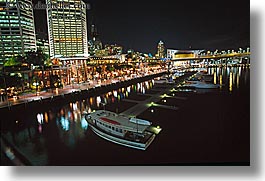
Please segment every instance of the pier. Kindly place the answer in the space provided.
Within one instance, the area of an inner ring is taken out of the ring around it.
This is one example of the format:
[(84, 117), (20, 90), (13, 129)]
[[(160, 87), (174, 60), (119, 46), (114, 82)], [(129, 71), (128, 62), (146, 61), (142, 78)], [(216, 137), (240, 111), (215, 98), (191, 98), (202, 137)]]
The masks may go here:
[[(127, 99), (123, 100), (129, 102), (137, 103), (138, 104), (134, 106), (121, 113), (123, 115), (135, 117), (137, 116), (148, 109), (153, 106), (159, 107), (172, 110), (178, 110), (178, 107), (175, 107), (158, 104), (157, 103), (165, 97), (171, 97), (177, 99), (185, 100), (188, 98), (182, 97), (176, 97), (166, 95), (169, 94), (171, 92), (172, 86), (176, 86), (184, 80), (196, 73), (194, 72), (190, 72), (178, 78), (174, 84), (170, 83), (171, 84), (163, 84), (159, 85), (159, 89), (155, 88), (152, 89), (154, 90), (158, 90), (160, 91), (155, 94), (144, 94), (149, 96), (151, 97), (143, 101), (138, 101)], [(162, 86), (163, 88), (160, 87)]]

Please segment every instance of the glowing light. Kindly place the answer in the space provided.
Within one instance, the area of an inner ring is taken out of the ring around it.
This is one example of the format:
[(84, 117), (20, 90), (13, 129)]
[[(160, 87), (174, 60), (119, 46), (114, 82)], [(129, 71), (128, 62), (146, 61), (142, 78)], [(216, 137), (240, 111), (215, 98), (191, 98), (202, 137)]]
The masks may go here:
[(130, 93), (131, 91), (131, 87), (127, 87), (127, 92)]
[(38, 129), (39, 133), (42, 133), (42, 127), (40, 123), (38, 126)]
[(91, 96), (90, 101), (90, 105), (93, 105), (93, 98)]
[(92, 111), (90, 107), (88, 109), (88, 113), (91, 113)]
[(78, 118), (78, 115), (80, 115), (75, 112), (74, 113), (74, 121), (76, 122)]
[(239, 88), (240, 83), (240, 79), (238, 78), (240, 78), (238, 74), (237, 76), (237, 88)]
[(116, 99), (118, 96), (118, 95), (117, 91), (113, 91), (113, 94)]
[(88, 124), (86, 120), (84, 119), (86, 118), (82, 118), (81, 121), (81, 126), (85, 131), (88, 127)]
[(48, 119), (48, 113), (46, 111), (44, 115), (45, 121), (47, 124), (49, 120)]
[(149, 87), (149, 82), (147, 81), (146, 80), (145, 84), (148, 89)]
[(144, 86), (142, 89), (142, 93), (145, 94), (145, 91), (146, 93)]
[(151, 113), (154, 113), (154, 110), (152, 108)]
[(220, 88), (222, 88), (222, 83), (223, 85), (222, 78), (223, 78), (221, 74), (220, 78), (219, 83), (220, 81)]
[(37, 114), (37, 120), (39, 124), (43, 124), (43, 114)]
[(140, 83), (137, 83), (137, 89), (141, 88), (141, 87)]
[(73, 103), (73, 109), (75, 112), (78, 108), (77, 107), (77, 103)]
[(99, 95), (96, 99), (97, 105), (98, 108), (99, 106), (99, 105), (101, 102), (101, 97)]
[(217, 75), (215, 71), (214, 74), (214, 84), (217, 84)]
[(63, 130), (68, 131), (70, 129), (70, 125), (69, 120), (68, 120), (63, 117), (62, 116), (60, 122), (63, 129)]
[(229, 91), (232, 92), (233, 88), (233, 76), (232, 72), (230, 72), (229, 81)]

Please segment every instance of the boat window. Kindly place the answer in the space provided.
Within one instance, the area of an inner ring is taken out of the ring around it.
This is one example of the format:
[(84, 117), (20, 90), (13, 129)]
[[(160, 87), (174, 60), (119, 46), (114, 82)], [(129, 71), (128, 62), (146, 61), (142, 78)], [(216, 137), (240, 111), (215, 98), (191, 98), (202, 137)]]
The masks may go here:
[(119, 132), (119, 130), (120, 129), (116, 128), (116, 132)]
[(112, 131), (113, 130), (116, 128), (112, 127)]

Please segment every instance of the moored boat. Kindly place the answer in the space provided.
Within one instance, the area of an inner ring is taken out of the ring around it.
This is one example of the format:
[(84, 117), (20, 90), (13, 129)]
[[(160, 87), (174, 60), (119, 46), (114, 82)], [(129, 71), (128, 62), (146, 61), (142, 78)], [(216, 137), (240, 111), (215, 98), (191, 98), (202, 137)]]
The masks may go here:
[(99, 136), (109, 141), (125, 146), (133, 148), (142, 150), (146, 150), (153, 141), (156, 135), (161, 131), (161, 127), (154, 127), (150, 121), (140, 119), (123, 115), (117, 114), (109, 111), (103, 110), (98, 110), (89, 114), (85, 114), (85, 117), (93, 132)]
[(184, 85), (182, 86), (187, 87), (188, 87), (200, 89), (216, 89), (220, 87), (220, 85), (209, 83), (207, 83), (203, 81), (186, 81)]
[(220, 85), (218, 84), (213, 84), (200, 79), (196, 77), (193, 77), (188, 80), (186, 81), (185, 82), (182, 86), (186, 88), (188, 87), (189, 88), (204, 89), (216, 89), (220, 87)]

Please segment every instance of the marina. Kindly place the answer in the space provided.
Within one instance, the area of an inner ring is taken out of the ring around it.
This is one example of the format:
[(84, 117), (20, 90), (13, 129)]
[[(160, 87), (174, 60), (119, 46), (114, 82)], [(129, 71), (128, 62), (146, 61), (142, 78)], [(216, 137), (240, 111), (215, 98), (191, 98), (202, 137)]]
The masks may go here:
[[(217, 89), (184, 89), (177, 86), (194, 73), (188, 74), (174, 84), (155, 84), (153, 79), (112, 90), (80, 100), (73, 100), (59, 107), (45, 107), (35, 110), (27, 109), (22, 113), (12, 114), (8, 120), (2, 120), (2, 139), (6, 146), (11, 148), (22, 163), (28, 165), (145, 165), (178, 165), (189, 164), (193, 165), (197, 163), (204, 164), (214, 164), (218, 165), (224, 163), (232, 165), (247, 165), (249, 158), (249, 111), (249, 93), (249, 67), (235, 67), (231, 68), (210, 68), (206, 71), (213, 76), (213, 83), (224, 85)], [(103, 139), (98, 135), (104, 131), (96, 132), (83, 115), (84, 112), (91, 112), (95, 110), (104, 110), (127, 117), (135, 117), (142, 120), (147, 120), (155, 126), (162, 129), (145, 151), (117, 144), (109, 140)], [(229, 154), (229, 162), (225, 162)], [(245, 100), (243, 105), (240, 99)]]

